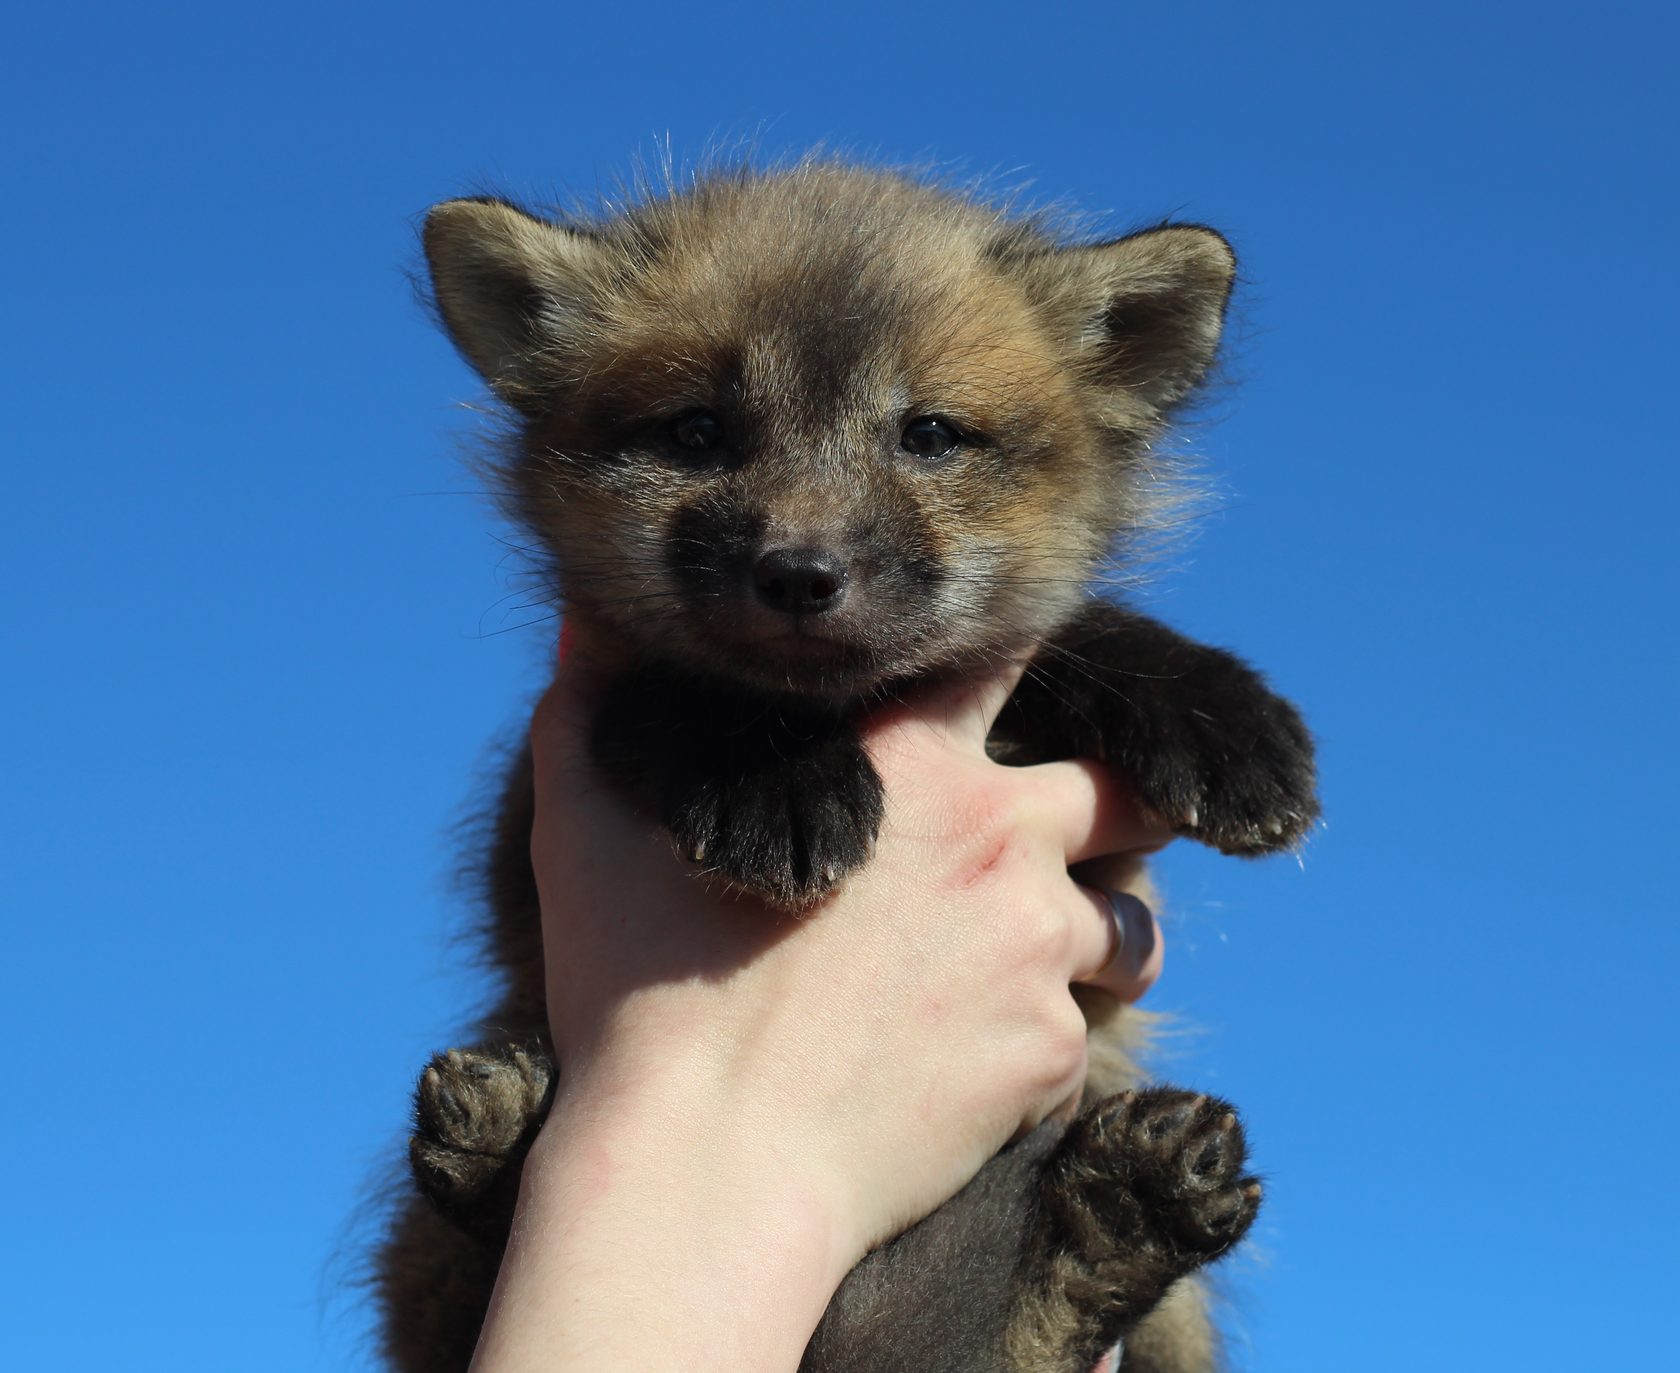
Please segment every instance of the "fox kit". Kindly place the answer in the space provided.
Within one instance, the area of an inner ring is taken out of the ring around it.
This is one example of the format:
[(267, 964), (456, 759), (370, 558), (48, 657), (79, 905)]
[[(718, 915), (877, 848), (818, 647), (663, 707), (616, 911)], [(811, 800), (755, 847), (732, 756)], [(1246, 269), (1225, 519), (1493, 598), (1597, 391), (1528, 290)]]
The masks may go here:
[[(431, 210), (423, 232), (436, 303), (449, 335), (514, 421), (502, 482), (511, 509), (547, 557), (555, 600), (620, 649), (619, 676), (593, 726), (597, 764), (709, 871), (783, 909), (809, 908), (867, 859), (882, 815), (881, 785), (856, 732), (859, 713), (910, 684), (1033, 656), (991, 742), (1004, 760), (1106, 759), (1179, 831), (1232, 854), (1258, 854), (1294, 845), (1317, 815), (1311, 743), (1295, 711), (1239, 660), (1085, 591), (1103, 559), (1150, 523), (1166, 477), (1151, 448), (1213, 361), (1235, 266), (1228, 244), (1210, 229), (1172, 224), (1110, 242), (1067, 244), (1040, 224), (898, 175), (814, 161), (774, 172), (722, 172), (609, 217), (553, 223), (497, 199), (451, 200)], [(806, 1373), (1085, 1373), (1123, 1338), (1127, 1369), (1188, 1373), (1214, 1365), (1213, 1340), (1189, 1275), (1244, 1235), (1260, 1201), (1235, 1115), (1225, 1103), (1166, 1088), (1141, 1088), (1124, 1052), (1097, 1053), (1083, 1111), (1070, 1126), (1048, 1125), (1002, 1152), (953, 1201), (861, 1263), (836, 1295), (804, 1358)], [(494, 949), (508, 988), (476, 1047), (438, 1056), (421, 1079), (411, 1157), (417, 1185), (380, 1257), (387, 1354), (404, 1373), (466, 1368), (507, 1234), (519, 1164), (546, 1109), (557, 1069), (548, 1052), (536, 895), (526, 852), (532, 819), (528, 760), (511, 773), (485, 871)], [(1130, 1022), (1114, 1003), (1089, 998), (1093, 1034), (1123, 1050)]]

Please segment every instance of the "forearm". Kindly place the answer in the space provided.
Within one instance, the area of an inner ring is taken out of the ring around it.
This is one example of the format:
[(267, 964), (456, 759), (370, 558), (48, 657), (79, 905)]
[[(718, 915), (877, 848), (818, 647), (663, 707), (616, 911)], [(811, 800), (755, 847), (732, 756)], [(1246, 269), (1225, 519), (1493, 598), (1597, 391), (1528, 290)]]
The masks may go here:
[(765, 1142), (748, 1138), (716, 1107), (696, 1094), (676, 1100), (648, 1096), (604, 1110), (563, 1099), (527, 1160), (513, 1232), (474, 1363), (475, 1373), (618, 1373), (632, 1368), (650, 1373), (792, 1373), (828, 1299), (853, 1260), (821, 1188), (792, 1174)]

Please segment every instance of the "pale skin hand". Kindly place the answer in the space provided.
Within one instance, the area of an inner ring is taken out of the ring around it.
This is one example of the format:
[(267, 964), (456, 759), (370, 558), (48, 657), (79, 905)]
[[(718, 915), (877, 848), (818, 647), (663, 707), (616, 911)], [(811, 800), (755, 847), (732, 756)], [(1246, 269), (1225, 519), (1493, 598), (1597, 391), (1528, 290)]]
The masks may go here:
[(1069, 864), (1162, 846), (1171, 836), (1143, 819), (1124, 790), (1097, 766), (1078, 762), (1004, 769), (984, 757), (983, 740), (1012, 683), (1001, 679), (883, 713), (865, 736), (886, 785), (887, 815), (874, 860), (812, 914), (791, 918), (713, 891), (674, 857), (668, 838), (603, 788), (586, 761), (589, 671), (574, 662), (539, 706), (532, 729), (538, 793), (533, 855), (542, 900), (551, 1028), (564, 1075), (554, 1108), (526, 1165), (514, 1231), (473, 1367), (480, 1373), (683, 1369), (688, 1373), (791, 1373), (835, 1286), (868, 1249), (949, 1198), (1003, 1144), (1076, 1098), (1085, 1069), (1085, 1025), (1068, 989), (1077, 980), (1128, 996), (1137, 976), (1118, 966), (1107, 903), (1068, 877)]

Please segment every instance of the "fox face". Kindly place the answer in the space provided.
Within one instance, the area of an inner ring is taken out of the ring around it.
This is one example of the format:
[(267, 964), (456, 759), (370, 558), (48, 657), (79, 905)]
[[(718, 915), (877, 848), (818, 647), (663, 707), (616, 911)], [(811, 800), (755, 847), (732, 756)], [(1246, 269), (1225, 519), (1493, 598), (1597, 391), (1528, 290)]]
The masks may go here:
[(446, 201), (429, 214), (424, 237), (440, 314), (456, 344), (518, 419), (503, 483), (513, 512), (550, 555), (563, 601), (633, 653), (769, 689), (846, 700), (892, 679), (972, 666), (1033, 647), (1064, 622), (1117, 534), (1144, 523), (1160, 493), (1148, 446), (1212, 361), (1234, 266), (1228, 246), (1209, 229), (1170, 226), (1102, 245), (1062, 246), (1040, 229), (962, 197), (889, 174), (814, 163), (779, 172), (722, 174), (602, 221), (556, 224), (495, 200)]

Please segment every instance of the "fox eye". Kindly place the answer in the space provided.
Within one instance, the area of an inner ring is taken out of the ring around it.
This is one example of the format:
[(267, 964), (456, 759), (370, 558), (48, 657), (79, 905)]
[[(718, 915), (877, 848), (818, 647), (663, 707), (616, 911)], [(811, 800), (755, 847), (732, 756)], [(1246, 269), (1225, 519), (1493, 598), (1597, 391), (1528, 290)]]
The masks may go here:
[(935, 460), (947, 456), (961, 444), (961, 436), (949, 422), (934, 416), (925, 416), (912, 420), (903, 430), (900, 441), (902, 449), (913, 456), (926, 460)]
[(678, 444), (687, 449), (695, 451), (706, 451), (714, 449), (722, 443), (724, 437), (721, 422), (710, 411), (696, 410), (679, 417), (672, 425), (671, 431)]

